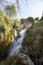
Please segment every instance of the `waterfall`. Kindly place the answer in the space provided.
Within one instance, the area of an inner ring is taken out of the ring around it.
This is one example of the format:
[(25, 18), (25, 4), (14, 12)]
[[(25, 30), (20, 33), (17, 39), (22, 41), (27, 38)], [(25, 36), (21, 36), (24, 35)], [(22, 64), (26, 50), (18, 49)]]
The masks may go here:
[(8, 55), (10, 56), (16, 54), (20, 52), (23, 40), (25, 36), (25, 31), (26, 33), (27, 28), (26, 28), (20, 32), (20, 37), (17, 38), (19, 39), (15, 39), (11, 45), (10, 44)]

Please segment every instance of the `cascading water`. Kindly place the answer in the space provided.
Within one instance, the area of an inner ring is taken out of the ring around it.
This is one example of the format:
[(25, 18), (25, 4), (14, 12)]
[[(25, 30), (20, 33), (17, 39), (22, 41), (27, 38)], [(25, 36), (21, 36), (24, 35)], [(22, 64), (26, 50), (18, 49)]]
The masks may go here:
[(8, 55), (10, 56), (18, 53), (18, 51), (19, 53), (22, 45), (23, 40), (25, 36), (25, 31), (26, 33), (27, 28), (23, 30), (20, 32), (20, 37), (18, 39), (14, 40), (12, 44), (10, 45)]

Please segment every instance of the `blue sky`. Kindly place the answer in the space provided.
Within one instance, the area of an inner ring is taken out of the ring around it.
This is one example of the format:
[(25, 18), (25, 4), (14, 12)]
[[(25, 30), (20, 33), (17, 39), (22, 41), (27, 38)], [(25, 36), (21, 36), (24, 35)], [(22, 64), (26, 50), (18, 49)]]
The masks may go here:
[[(36, 17), (41, 17), (43, 9), (43, 0), (28, 0), (26, 4), (26, 1), (24, 0), (19, 0), (20, 8), (23, 10), (19, 12), (21, 12), (21, 16), (18, 12), (17, 16), (18, 18), (29, 17), (29, 16)], [(14, 4), (15, 3), (16, 4), (16, 0), (6, 0), (10, 3), (7, 4)], [(0, 8), (3, 8), (1, 6), (3, 5), (0, 4)], [(3, 0), (3, 1), (4, 1), (5, 0)], [(22, 2), (21, 3), (21, 1), (22, 1)], [(16, 5), (16, 6), (17, 6), (18, 5)]]
[(26, 17), (30, 16), (35, 17), (41, 17), (43, 9), (43, 1), (41, 0), (28, 0), (27, 5), (25, 1), (26, 0), (24, 0), (24, 4), (25, 2), (24, 6), (21, 2), (21, 8), (23, 9), (23, 13), (21, 17)]

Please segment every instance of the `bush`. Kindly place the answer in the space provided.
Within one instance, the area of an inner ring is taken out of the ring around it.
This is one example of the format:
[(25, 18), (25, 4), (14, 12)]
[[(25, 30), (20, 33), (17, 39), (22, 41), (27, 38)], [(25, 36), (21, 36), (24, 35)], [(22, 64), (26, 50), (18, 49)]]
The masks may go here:
[(21, 22), (17, 19), (14, 21), (14, 23), (13, 27), (19, 32), (23, 29), (23, 26)]
[[(4, 53), (7, 46), (11, 43), (13, 38), (14, 38), (13, 29), (13, 27), (11, 23), (12, 21), (9, 17), (4, 15), (2, 11), (2, 14), (0, 16), (0, 54), (1, 52), (0, 57), (4, 54)], [(1, 12), (1, 11), (0, 10), (0, 12)]]

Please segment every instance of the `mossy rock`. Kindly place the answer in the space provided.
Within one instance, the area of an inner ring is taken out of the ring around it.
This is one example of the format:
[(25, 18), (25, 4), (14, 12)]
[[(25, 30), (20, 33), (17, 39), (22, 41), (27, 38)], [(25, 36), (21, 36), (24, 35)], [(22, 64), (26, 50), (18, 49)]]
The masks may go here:
[(25, 65), (25, 64), (21, 62), (20, 57), (17, 55), (9, 57), (8, 58), (1, 62), (0, 61), (0, 65)]
[(1, 62), (0, 61), (0, 65), (30, 65), (30, 64), (34, 65), (34, 64), (30, 58), (25, 54), (23, 53), (19, 53), (19, 54), (12, 56), (8, 57), (8, 58)]

